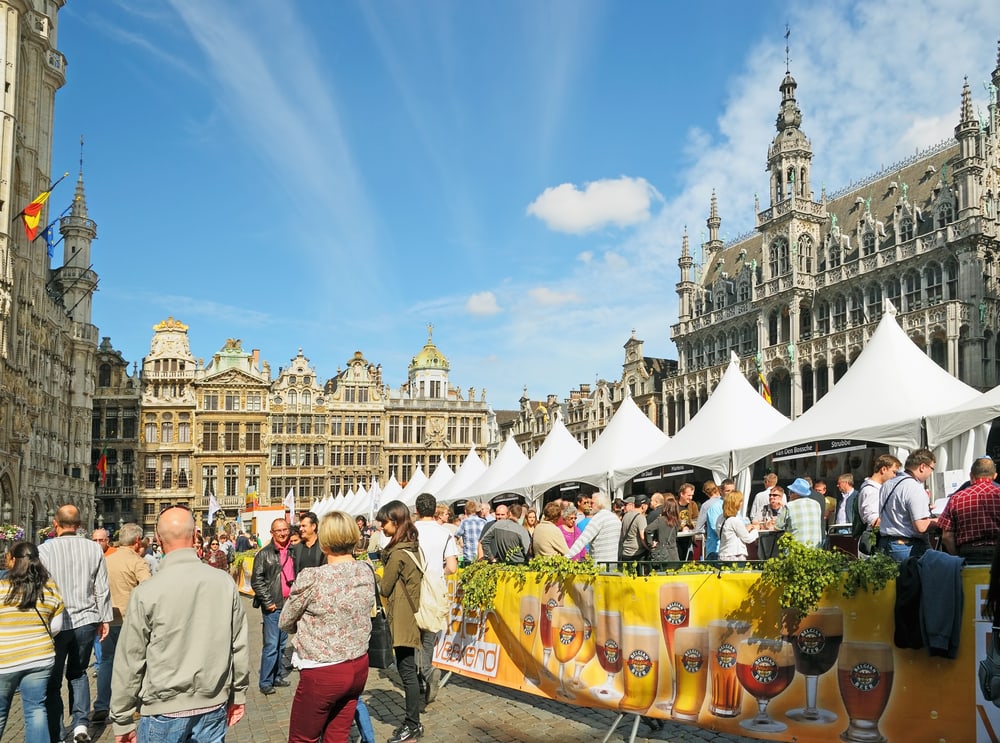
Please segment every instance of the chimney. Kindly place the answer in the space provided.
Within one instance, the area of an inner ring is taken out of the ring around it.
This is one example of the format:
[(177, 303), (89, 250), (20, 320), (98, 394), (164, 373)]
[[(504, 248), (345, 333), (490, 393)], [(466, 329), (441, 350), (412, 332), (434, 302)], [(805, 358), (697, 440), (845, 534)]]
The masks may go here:
[(253, 369), (257, 371), (260, 367), (259, 365), (260, 359), (260, 349), (252, 349)]

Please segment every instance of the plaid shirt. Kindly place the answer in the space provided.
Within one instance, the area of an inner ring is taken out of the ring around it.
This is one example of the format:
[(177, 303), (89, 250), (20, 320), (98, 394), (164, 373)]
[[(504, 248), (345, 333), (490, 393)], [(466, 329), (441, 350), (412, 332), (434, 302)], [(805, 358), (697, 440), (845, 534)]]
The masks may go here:
[(482, 533), (484, 527), (487, 522), (483, 519), (476, 515), (471, 515), (464, 519), (461, 523), (455, 535), (456, 539), (461, 539), (462, 543), (462, 559), (466, 562), (473, 562), (477, 560), (477, 549)]
[(822, 520), (822, 511), (816, 501), (807, 496), (791, 500), (787, 504), (787, 517), (783, 525), (779, 523), (779, 528), (783, 528), (791, 533), (795, 540), (808, 546), (818, 548), (822, 547), (824, 539)]
[(954, 533), (957, 546), (993, 546), (1000, 535), (1000, 488), (992, 480), (984, 479), (951, 496), (938, 519), (938, 526), (944, 531), (950, 531)]

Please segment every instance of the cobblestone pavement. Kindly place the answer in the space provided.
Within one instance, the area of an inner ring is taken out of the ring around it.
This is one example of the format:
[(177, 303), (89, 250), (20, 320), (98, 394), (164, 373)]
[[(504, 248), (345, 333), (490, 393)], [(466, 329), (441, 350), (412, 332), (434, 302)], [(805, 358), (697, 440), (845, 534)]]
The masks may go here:
[[(454, 675), (421, 717), (425, 730), (424, 741), (454, 743), (585, 743), (601, 741), (617, 716), (609, 711), (576, 707)], [(295, 684), (270, 696), (261, 695), (256, 688), (261, 643), (260, 613), (245, 599), (251, 638), (251, 681), (245, 718), (226, 735), (228, 743), (280, 743), (287, 740), (288, 718)], [(370, 709), (378, 742), (386, 741), (403, 717), (403, 695), (398, 675), (393, 668), (385, 671), (371, 670), (364, 698)], [(636, 742), (665, 741), (676, 743), (735, 743), (752, 739), (666, 722), (661, 730), (653, 731), (645, 722), (639, 725)], [(23, 740), (23, 723), (20, 699), (15, 696), (3, 741)], [(114, 739), (110, 726), (94, 725), (91, 730), (95, 743), (113, 743)], [(609, 741), (616, 743), (628, 740), (632, 718), (625, 718)]]

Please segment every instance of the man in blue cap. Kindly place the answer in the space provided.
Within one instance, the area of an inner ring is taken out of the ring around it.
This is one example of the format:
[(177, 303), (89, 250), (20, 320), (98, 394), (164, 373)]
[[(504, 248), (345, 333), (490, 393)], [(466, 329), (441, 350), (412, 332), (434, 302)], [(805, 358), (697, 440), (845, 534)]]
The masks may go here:
[(823, 510), (817, 501), (810, 497), (812, 490), (807, 480), (798, 477), (788, 488), (788, 514), (784, 527), (793, 537), (797, 541), (810, 547), (821, 548), (824, 542), (823, 519)]

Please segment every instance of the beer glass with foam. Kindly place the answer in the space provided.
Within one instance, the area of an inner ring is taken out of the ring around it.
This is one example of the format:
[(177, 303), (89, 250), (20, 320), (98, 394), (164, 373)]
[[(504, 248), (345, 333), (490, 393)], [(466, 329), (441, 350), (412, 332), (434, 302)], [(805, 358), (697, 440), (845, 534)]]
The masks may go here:
[(584, 625), (582, 613), (579, 608), (571, 606), (557, 606), (552, 609), (552, 620), (550, 624), (551, 642), (556, 659), (559, 663), (559, 684), (556, 696), (568, 700), (576, 698), (565, 685), (565, 666), (574, 659), (582, 647), (584, 640)]
[(594, 587), (592, 583), (586, 583), (574, 582), (570, 588), (570, 595), (575, 605), (580, 609), (583, 619), (584, 633), (583, 644), (576, 656), (576, 668), (573, 678), (566, 684), (569, 688), (578, 693), (584, 692), (588, 687), (581, 679), (582, 673), (585, 667), (595, 656), (595, 648), (594, 627), (596, 619), (594, 611)]
[(533, 651), (538, 633), (540, 618), (540, 601), (538, 596), (526, 595), (521, 597), (520, 606), (520, 614), (519, 641), (524, 657), (523, 668), (526, 680), (536, 686), (539, 682), (537, 671), (537, 663), (534, 656)]
[(840, 736), (841, 740), (853, 743), (881, 743), (885, 740), (879, 732), (878, 723), (886, 707), (891, 693), (894, 669), (892, 648), (886, 644), (878, 643), (846, 642), (841, 645), (838, 661), (838, 680), (840, 691), (849, 720), (849, 726)]
[(553, 608), (562, 604), (563, 600), (563, 590), (561, 584), (553, 582), (545, 585), (543, 589), (540, 622), (540, 637), (543, 649), (542, 671), (548, 678), (555, 679), (547, 667), (552, 654), (551, 630), (552, 612)]
[(621, 711), (643, 713), (652, 705), (656, 695), (659, 672), (659, 634), (655, 629), (645, 626), (629, 625), (622, 628), (622, 651), (623, 655), (624, 695), (619, 706)]
[(790, 685), (795, 673), (795, 661), (793, 649), (789, 643), (779, 640), (748, 638), (740, 642), (737, 649), (737, 660), (736, 669), (738, 681), (748, 693), (755, 698), (758, 704), (758, 713), (751, 720), (741, 720), (740, 726), (753, 732), (778, 733), (787, 730), (787, 724), (774, 720), (767, 714), (767, 707), (771, 699), (779, 695)]
[(709, 664), (708, 643), (708, 630), (703, 628), (682, 627), (676, 630), (674, 637), (675, 654), (673, 659), (674, 677), (677, 691), (673, 703), (672, 715), (675, 719), (696, 722), (705, 699)]
[(620, 612), (604, 610), (597, 612), (595, 634), (596, 641), (595, 649), (599, 664), (607, 675), (607, 679), (604, 685), (592, 689), (591, 693), (596, 699), (612, 704), (618, 701), (622, 695), (615, 687), (615, 677), (623, 670), (622, 637), (622, 621)]
[[(659, 598), (660, 622), (667, 653), (672, 662), (674, 658), (674, 644), (675, 634), (678, 629), (688, 626), (690, 611), (690, 596), (688, 584), (680, 582), (668, 582), (660, 585)], [(669, 699), (657, 702), (656, 708), (667, 712), (671, 712), (677, 691), (677, 670), (675, 666), (672, 670), (671, 695)]]
[(795, 622), (797, 615), (788, 613), (784, 618), (785, 630), (782, 635), (793, 647), (797, 672), (805, 676), (806, 688), (806, 707), (790, 709), (786, 714), (788, 718), (801, 722), (813, 724), (827, 724), (837, 721), (836, 713), (816, 707), (818, 677), (827, 672), (836, 664), (843, 637), (843, 615), (840, 607), (825, 607), (816, 610)]
[(742, 690), (736, 675), (737, 649), (740, 642), (750, 636), (751, 626), (748, 622), (733, 620), (712, 620), (708, 624), (709, 644), (709, 672), (711, 692), (709, 710), (713, 715), (720, 717), (736, 717), (741, 712)]

